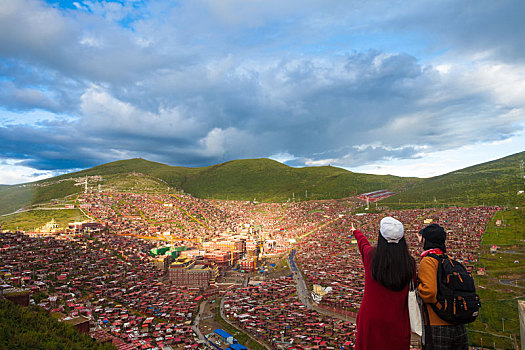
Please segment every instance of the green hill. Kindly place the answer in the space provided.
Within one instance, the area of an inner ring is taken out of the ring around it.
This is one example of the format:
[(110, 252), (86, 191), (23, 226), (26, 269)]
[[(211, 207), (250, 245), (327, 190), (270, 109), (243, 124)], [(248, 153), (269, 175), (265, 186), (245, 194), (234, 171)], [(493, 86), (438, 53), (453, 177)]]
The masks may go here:
[(269, 159), (251, 159), (231, 161), (202, 169), (199, 173), (189, 177), (181, 186), (184, 190), (198, 197), (228, 199), (270, 201), (285, 201), (293, 198), (297, 200), (337, 198), (345, 197), (368, 191), (386, 188), (398, 191), (418, 180), (414, 178), (403, 178), (392, 176), (357, 174), (340, 168), (328, 166), (317, 167), (294, 168)]
[(208, 167), (196, 168), (175, 167), (142, 159), (131, 159), (109, 163), (81, 171), (27, 184), (0, 187), (0, 214), (9, 213), (21, 208), (62, 198), (83, 191), (85, 178), (88, 177), (88, 186), (92, 189), (97, 189), (99, 184), (104, 191), (110, 189), (123, 191), (144, 192), (166, 192), (174, 190), (182, 190), (197, 197), (206, 198), (271, 201), (285, 201), (293, 198), (297, 200), (339, 198), (373, 190), (386, 188), (396, 191), (403, 190), (419, 180), (415, 178), (404, 178), (393, 176), (358, 174), (339, 168), (329, 166), (317, 167), (294, 168), (269, 159), (236, 160)]
[(138, 158), (113, 162), (77, 172), (22, 185), (0, 186), (0, 214), (10, 213), (20, 208), (63, 198), (83, 191), (86, 175), (90, 189), (96, 189), (99, 185), (105, 190), (164, 193), (176, 190), (181, 190), (201, 198), (270, 201), (340, 198), (381, 189), (389, 189), (399, 194), (380, 202), (392, 206), (402, 204), (416, 206), (424, 204), (471, 205), (485, 204), (510, 205), (523, 205), (525, 195), (516, 193), (524, 187), (520, 174), (520, 163), (525, 157), (525, 152), (428, 179), (406, 178), (387, 175), (361, 174), (330, 166), (294, 168), (270, 159), (253, 159), (237, 160), (201, 168), (191, 168), (171, 166)]
[(101, 165), (81, 171), (52, 178), (56, 180), (65, 179), (73, 177), (94, 176), (101, 175), (99, 176), (133, 173), (141, 173), (164, 181), (173, 186), (176, 186), (182, 184), (187, 176), (190, 176), (206, 168), (191, 168), (171, 166), (138, 158), (117, 161)]
[(186, 175), (192, 173), (192, 168), (174, 167), (141, 159), (130, 159), (106, 164), (80, 171), (30, 183), (8, 186), (0, 185), (0, 215), (13, 212), (21, 208), (25, 208), (34, 205), (60, 199), (84, 191), (84, 186), (81, 178), (90, 177), (101, 176), (101, 181), (91, 178), (89, 180), (89, 187), (96, 189), (99, 183), (106, 189), (111, 188), (119, 190), (131, 190), (139, 192), (155, 189), (153, 191), (167, 190), (167, 181), (171, 182), (170, 186), (180, 188), (180, 184)]
[(431, 204), (462, 205), (467, 206), (480, 205), (521, 206), (525, 205), (525, 194), (517, 194), (521, 190), (525, 190), (524, 180), (521, 176), (520, 165), (521, 161), (525, 160), (525, 151), (510, 156), (466, 168), (443, 175), (425, 179), (417, 183), (406, 191), (386, 199), (381, 203), (388, 204), (404, 203), (409, 204)]

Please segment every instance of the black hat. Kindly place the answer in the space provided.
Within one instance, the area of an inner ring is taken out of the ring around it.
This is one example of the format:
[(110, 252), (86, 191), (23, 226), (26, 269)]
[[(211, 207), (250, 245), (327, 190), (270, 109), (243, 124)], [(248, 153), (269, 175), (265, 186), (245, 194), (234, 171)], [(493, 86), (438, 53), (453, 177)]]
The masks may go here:
[(444, 228), (439, 225), (434, 223), (435, 224), (431, 224), (419, 231), (419, 234), (424, 238), (426, 242), (430, 242), (434, 243), (438, 245), (444, 245), (446, 237), (446, 233), (444, 229)]

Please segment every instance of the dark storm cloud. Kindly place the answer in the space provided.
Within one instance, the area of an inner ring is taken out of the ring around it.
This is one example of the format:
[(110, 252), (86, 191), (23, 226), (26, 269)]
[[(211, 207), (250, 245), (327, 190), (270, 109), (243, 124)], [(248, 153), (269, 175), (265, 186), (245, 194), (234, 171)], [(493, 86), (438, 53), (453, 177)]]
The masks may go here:
[[(106, 89), (94, 86), (82, 95), (81, 118), (76, 122), (41, 125), (37, 128), (14, 126), (1, 129), (9, 143), (0, 149), (3, 156), (32, 157), (23, 164), (42, 169), (75, 167), (79, 168), (105, 161), (139, 156), (158, 161), (189, 166), (202, 166), (238, 158), (269, 156), (281, 152), (288, 152), (298, 158), (294, 163), (321, 164), (326, 160), (333, 164), (354, 166), (375, 160), (418, 156), (418, 144), (445, 148), (478, 140), (493, 140), (514, 132), (505, 119), (491, 121), (490, 115), (506, 113), (488, 105), (484, 96), (475, 94), (451, 95), (439, 104), (427, 98), (443, 88), (461, 90), (461, 86), (448, 85), (440, 81), (436, 72), (420, 66), (414, 57), (371, 52), (335, 58), (329, 61), (298, 59), (285, 62), (280, 60), (266, 67), (254, 66), (225, 71), (212, 79), (203, 79), (191, 94), (174, 91), (170, 96), (174, 107), (153, 113), (117, 99)], [(475, 115), (477, 122), (474, 127), (471, 115)], [(422, 103), (426, 113), (420, 113)]]

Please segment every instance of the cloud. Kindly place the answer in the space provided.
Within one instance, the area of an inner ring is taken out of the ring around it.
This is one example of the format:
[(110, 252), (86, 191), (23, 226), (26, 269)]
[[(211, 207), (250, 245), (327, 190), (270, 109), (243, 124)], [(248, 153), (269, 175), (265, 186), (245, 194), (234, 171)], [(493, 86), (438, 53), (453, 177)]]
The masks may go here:
[[(27, 133), (28, 137), (22, 142), (12, 141), (18, 149), (30, 148), (23, 154), (33, 154), (37, 148), (41, 156), (49, 158), (50, 164), (62, 157), (72, 159), (66, 162), (56, 162), (54, 166), (81, 166), (73, 163), (77, 156), (96, 162), (96, 156), (80, 156), (76, 150), (81, 154), (107, 149), (104, 159), (114, 156), (145, 154), (152, 156), (154, 160), (175, 162), (182, 165), (202, 165), (238, 158), (269, 156), (286, 150), (297, 158), (290, 160), (296, 163), (302, 158), (305, 164), (329, 163), (348, 166), (390, 158), (404, 158), (417, 157), (421, 147), (430, 147), (442, 150), (480, 141), (492, 141), (509, 137), (519, 128), (524, 119), (518, 94), (505, 104), (492, 105), (494, 101), (503, 98), (497, 87), (489, 86), (472, 90), (467, 87), (486, 72), (486, 67), (455, 79), (429, 67), (420, 66), (415, 58), (405, 55), (371, 51), (367, 53), (336, 57), (330, 60), (304, 59), (279, 60), (272, 63), (242, 65), (210, 75), (200, 74), (202, 79), (189, 95), (185, 90), (171, 92), (169, 107), (158, 105), (155, 112), (143, 108), (126, 95), (117, 98), (110, 89), (94, 85), (87, 88), (80, 99), (80, 119), (63, 124), (41, 125), (36, 129), (26, 126), (15, 131), (17, 141)], [(55, 153), (43, 153), (39, 142), (33, 140), (44, 140)], [(515, 87), (519, 88), (521, 83), (516, 78)], [(377, 143), (381, 146), (358, 146)], [(174, 79), (175, 85), (182, 82)]]
[(389, 21), (391, 26), (402, 30), (417, 32), (434, 38), (432, 46), (435, 50), (449, 50), (453, 55), (462, 54), (468, 55), (470, 59), (480, 58), (484, 59), (499, 60), (509, 63), (524, 63), (525, 51), (521, 38), (525, 36), (525, 26), (522, 19), (525, 8), (525, 3), (519, 0), (495, 2), (487, 0), (472, 2), (460, 2), (448, 0), (439, 2), (429, 1), (419, 2)]
[(0, 184), (15, 184), (36, 181), (48, 178), (53, 176), (57, 176), (62, 174), (64, 172), (56, 171), (41, 171), (35, 172), (33, 167), (24, 166), (21, 162), (10, 159), (4, 159), (0, 158)]
[(235, 128), (229, 128), (224, 130), (219, 128), (214, 128), (203, 138), (199, 140), (201, 148), (196, 151), (203, 156), (218, 159), (223, 158), (228, 155), (238, 158), (242, 154), (242, 150), (245, 145), (249, 145), (251, 142), (251, 135)]
[(279, 162), (284, 163), (296, 160), (298, 158), (293, 155), (287, 152), (278, 152), (280, 153), (273, 154), (268, 157), (269, 158), (275, 160)]
[(477, 142), (499, 142), (520, 134), (525, 124), (525, 70), (522, 47), (510, 33), (521, 33), (524, 27), (514, 14), (524, 6), (514, 1), (495, 4), (483, 0), (473, 9), (468, 3), (430, 2), (392, 7), (390, 2), (350, 2), (290, 1), (212, 1), (98, 2), (84, 1), (67, 9), (35, 0), (5, 0), (0, 10), (0, 136), (0, 156), (40, 170), (82, 168), (113, 160), (138, 156), (175, 165), (203, 166), (238, 158), (272, 157), (297, 166), (324, 164), (352, 167), (377, 164), (390, 160), (419, 159), (429, 154), (464, 147)]
[(33, 109), (41, 109), (55, 112), (59, 112), (63, 109), (53, 96), (47, 96), (44, 92), (37, 88), (21, 88), (17, 87), (11, 82), (0, 82), (0, 90), (2, 90), (2, 94), (0, 96), (0, 105), (11, 110), (24, 110), (28, 108)]
[(388, 174), (407, 177), (429, 177), (442, 175), (456, 170), (497, 159), (510, 154), (517, 153), (516, 150), (523, 150), (523, 144), (525, 144), (525, 132), (521, 132), (510, 138), (500, 141), (475, 143), (457, 148), (440, 151), (434, 151), (431, 147), (420, 151), (420, 158), (392, 159), (387, 159), (371, 164), (367, 164), (347, 168), (355, 172), (377, 174)]
[(333, 164), (333, 163), (338, 161), (338, 159), (332, 159), (334, 158), (330, 159), (316, 159), (318, 160), (306, 159), (304, 160), (304, 164), (308, 166), (327, 166)]

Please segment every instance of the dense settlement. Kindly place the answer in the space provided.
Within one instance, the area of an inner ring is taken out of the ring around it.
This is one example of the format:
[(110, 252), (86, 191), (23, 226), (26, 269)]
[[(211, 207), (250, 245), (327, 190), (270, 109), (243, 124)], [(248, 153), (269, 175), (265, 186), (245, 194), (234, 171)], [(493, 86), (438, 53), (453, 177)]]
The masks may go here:
[(364, 283), (362, 262), (356, 247), (356, 241), (349, 235), (351, 223), (358, 225), (371, 242), (376, 240), (379, 220), (387, 214), (398, 219), (405, 225), (405, 236), (414, 257), (421, 252), (415, 234), (427, 224), (434, 221), (447, 229), (450, 253), (472, 270), (477, 261), (481, 235), (499, 207), (462, 208), (458, 207), (418, 209), (351, 215), (357, 205), (382, 198), (386, 191), (340, 200), (279, 203), (264, 203), (199, 199), (186, 194), (160, 195), (93, 191), (79, 195), (72, 207), (81, 209), (89, 218), (84, 222), (69, 223), (69, 229), (61, 230), (53, 223), (31, 232), (1, 232), (0, 237), (0, 291), (6, 297), (23, 304), (36, 303), (100, 342), (111, 342), (119, 349), (247, 349), (231, 333), (224, 330), (216, 320), (222, 317), (228, 325), (247, 334), (268, 349), (352, 349), (355, 337), (355, 316), (362, 298)]

